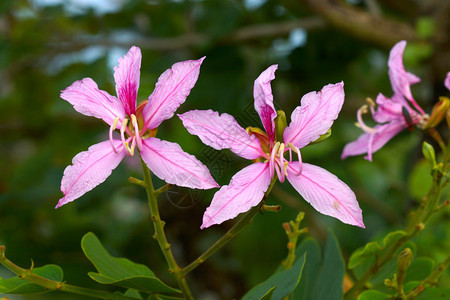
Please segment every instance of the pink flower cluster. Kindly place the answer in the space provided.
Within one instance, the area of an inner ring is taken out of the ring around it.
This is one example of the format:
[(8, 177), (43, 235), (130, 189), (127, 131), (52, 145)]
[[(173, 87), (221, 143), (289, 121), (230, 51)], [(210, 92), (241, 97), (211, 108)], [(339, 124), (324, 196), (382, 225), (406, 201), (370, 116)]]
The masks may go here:
[[(234, 175), (229, 185), (222, 186), (216, 193), (203, 218), (202, 229), (229, 220), (259, 204), (272, 181), (276, 178), (282, 183), (287, 179), (305, 200), (321, 213), (335, 217), (345, 223), (363, 227), (362, 213), (355, 196), (349, 187), (334, 175), (319, 167), (303, 162), (300, 150), (327, 132), (339, 114), (344, 101), (343, 83), (325, 85), (320, 92), (311, 92), (303, 96), (300, 105), (292, 112), (290, 124), (283, 131), (282, 136), (276, 136), (275, 111), (271, 86), (277, 66), (273, 64), (256, 79), (254, 86), (254, 105), (266, 132), (245, 131), (231, 115), (218, 113), (211, 110), (194, 110), (178, 115), (190, 133), (196, 135), (206, 144), (218, 150), (229, 149), (239, 156), (254, 162)], [(161, 75), (153, 93), (137, 108), (136, 101), (140, 75), (141, 52), (139, 48), (133, 46), (114, 69), (117, 98), (99, 89), (92, 79), (86, 78), (76, 82), (60, 93), (62, 98), (72, 104), (78, 112), (101, 119), (110, 126), (108, 140), (92, 146), (74, 157), (73, 164), (66, 168), (61, 185), (64, 197), (59, 200), (57, 207), (73, 201), (104, 181), (125, 156), (133, 156), (137, 149), (143, 160), (154, 174), (168, 183), (191, 188), (206, 189), (219, 187), (206, 167), (193, 156), (184, 152), (178, 144), (161, 140), (155, 137), (157, 127), (165, 120), (171, 118), (176, 110), (186, 99), (197, 80), (202, 59), (177, 63)], [(413, 78), (409, 76), (406, 83), (401, 83), (405, 92)], [(120, 131), (120, 139), (114, 138), (114, 130)]]
[[(357, 114), (358, 126), (365, 132), (356, 140), (346, 145), (340, 158), (344, 159), (348, 157), (367, 153), (366, 159), (372, 162), (372, 154), (384, 146), (387, 142), (404, 129), (408, 128), (412, 129), (415, 125), (423, 127), (427, 121), (429, 117), (424, 111), (416, 102), (412, 95), (410, 86), (421, 81), (418, 77), (413, 74), (406, 71), (403, 64), (403, 53), (406, 46), (406, 41), (400, 41), (391, 49), (388, 61), (389, 72), (388, 72), (392, 88), (394, 92), (393, 96), (389, 99), (380, 93), (377, 97), (376, 102), (378, 106), (376, 110), (374, 102), (369, 102), (370, 108), (373, 118), (378, 123), (375, 127), (370, 127), (365, 124), (362, 118), (362, 114), (368, 112), (368, 107), (365, 105), (359, 109)], [(448, 73), (445, 82), (445, 86), (450, 90), (450, 73)]]

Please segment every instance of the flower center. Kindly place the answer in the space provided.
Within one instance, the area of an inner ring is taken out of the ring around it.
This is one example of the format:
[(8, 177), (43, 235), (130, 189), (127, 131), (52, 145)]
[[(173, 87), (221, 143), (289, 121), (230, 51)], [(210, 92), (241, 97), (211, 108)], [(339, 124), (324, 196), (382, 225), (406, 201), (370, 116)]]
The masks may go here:
[[(135, 115), (131, 113), (130, 119), (126, 118), (123, 120), (120, 129), (121, 140), (123, 145), (126, 150), (127, 155), (133, 156), (136, 145), (138, 146), (138, 150), (142, 148), (142, 137), (139, 128), (137, 119)], [(110, 128), (109, 135), (111, 146), (115, 153), (119, 153), (119, 152), (114, 145), (113, 140), (113, 132), (117, 127), (119, 120), (120, 120), (118, 116), (114, 121)], [(125, 138), (125, 132), (128, 135)], [(128, 124), (130, 121), (131, 120), (131, 124)]]
[[(269, 161), (270, 176), (273, 177), (276, 171), (279, 180), (283, 183), (287, 175), (288, 163), (292, 163), (292, 152), (294, 151), (298, 157), (299, 167), (298, 171), (295, 175), (299, 176), (302, 171), (302, 160), (300, 150), (295, 146), (290, 143), (287, 144), (287, 148), (284, 143), (276, 142), (272, 149), (270, 156)], [(284, 158), (284, 153), (289, 150), (289, 161)]]

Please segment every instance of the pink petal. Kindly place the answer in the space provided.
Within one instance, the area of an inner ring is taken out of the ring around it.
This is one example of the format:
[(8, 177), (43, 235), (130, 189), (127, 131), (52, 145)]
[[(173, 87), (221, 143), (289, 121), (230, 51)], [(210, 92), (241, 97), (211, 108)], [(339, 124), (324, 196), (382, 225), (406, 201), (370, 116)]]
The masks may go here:
[(61, 190), (64, 194), (64, 197), (60, 199), (56, 207), (57, 208), (80, 197), (84, 194), (103, 182), (118, 165), (123, 158), (125, 154), (120, 140), (114, 140), (114, 145), (119, 152), (120, 153), (115, 153), (112, 148), (109, 140), (91, 146), (88, 150), (80, 153), (75, 156), (72, 161), (72, 165), (68, 166), (65, 170), (61, 184)]
[(388, 61), (389, 75), (392, 87), (395, 93), (398, 93), (404, 96), (409, 100), (413, 99), (411, 94), (409, 81), (404, 68), (403, 61), (403, 53), (406, 46), (406, 41), (400, 41), (391, 49)]
[(343, 82), (335, 84), (329, 84), (323, 87), (320, 92), (311, 92), (303, 96), (301, 100), (301, 105), (294, 110), (291, 116), (291, 122), (284, 132), (284, 139), (285, 143), (291, 143), (297, 147), (301, 148), (307, 145), (312, 141), (318, 139), (321, 135), (326, 133), (331, 126), (334, 120), (337, 118), (343, 104), (344, 98)]
[(392, 122), (382, 125), (378, 125), (374, 127), (376, 133), (372, 134), (366, 133), (362, 134), (357, 140), (349, 143), (345, 146), (342, 154), (340, 159), (344, 159), (349, 156), (353, 156), (367, 153), (368, 154), (365, 158), (372, 162), (372, 153), (376, 152), (381, 148), (391, 139), (401, 131), (408, 127), (404, 120), (393, 120)]
[[(124, 108), (119, 100), (115, 97), (110, 95), (106, 92), (98, 89), (97, 84), (90, 78), (85, 78), (75, 82), (60, 93), (61, 98), (73, 105), (75, 110), (85, 115), (95, 117), (101, 119), (108, 124), (111, 125), (118, 116), (121, 121), (126, 117)], [(117, 126), (121, 125), (120, 121)]]
[(142, 141), (141, 157), (153, 173), (158, 177), (168, 183), (180, 186), (199, 189), (207, 189), (219, 187), (219, 185), (215, 182), (206, 166), (204, 165), (192, 155), (184, 152), (178, 144), (165, 141), (152, 137)]
[(203, 229), (215, 224), (220, 224), (225, 221), (234, 218), (239, 214), (247, 211), (252, 207), (260, 203), (271, 181), (271, 178), (269, 174), (268, 164), (257, 162), (241, 170), (232, 177), (229, 185), (222, 186), (220, 190), (216, 192), (210, 206), (207, 208), (203, 217), (203, 223), (200, 229)]
[(446, 78), (444, 82), (445, 87), (449, 90), (450, 90), (450, 72), (448, 72), (446, 76)]
[[(403, 99), (403, 97), (392, 97), (392, 99), (388, 98), (381, 94), (377, 96), (376, 102), (378, 105), (377, 110), (373, 114), (374, 120), (378, 123), (383, 123), (391, 121), (395, 119), (403, 118), (402, 107), (409, 109), (409, 105), (406, 104), (406, 100)], [(400, 99), (404, 101), (399, 102)]]
[(315, 208), (320, 213), (334, 217), (345, 223), (365, 228), (362, 217), (362, 212), (359, 206), (355, 195), (350, 188), (333, 174), (317, 166), (305, 163), (302, 164), (302, 175), (296, 176), (298, 169), (298, 162), (289, 163), (287, 179), (303, 198)]
[(275, 132), (275, 127), (274, 120), (277, 114), (273, 104), (273, 97), (270, 82), (275, 78), (275, 74), (274, 74), (277, 69), (278, 65), (272, 65), (267, 69), (263, 72), (260, 75), (255, 81), (254, 86), (254, 105), (255, 109), (259, 115), (263, 125), (269, 137), (270, 142), (274, 140)]
[(154, 91), (149, 97), (148, 103), (145, 107), (143, 113), (146, 127), (152, 129), (157, 127), (165, 120), (171, 118), (178, 107), (184, 102), (197, 81), (199, 74), (201, 65), (205, 57), (198, 60), (191, 60), (177, 63), (163, 73), (159, 78)]
[(186, 128), (191, 134), (196, 135), (201, 139), (203, 143), (217, 150), (230, 149), (236, 154), (247, 159), (255, 159), (263, 155), (264, 155), (259, 141), (254, 135), (250, 136), (237, 122), (232, 115), (224, 113), (219, 116), (219, 113), (211, 110), (193, 110), (182, 114), (178, 115)]
[(136, 114), (136, 104), (137, 94), (139, 87), (140, 74), (141, 60), (141, 50), (137, 47), (133, 46), (124, 57), (120, 58), (119, 61), (118, 66), (114, 67), (114, 76), (116, 84), (116, 91), (119, 99), (122, 103), (125, 109), (127, 115)]
[(421, 113), (424, 114), (423, 110), (415, 101), (411, 93), (410, 85), (421, 80), (412, 73), (406, 72), (403, 63), (403, 53), (406, 46), (406, 41), (400, 41), (391, 49), (389, 57), (388, 62), (389, 71), (388, 72), (391, 83), (392, 88), (395, 93), (402, 95), (411, 102), (416, 109)]

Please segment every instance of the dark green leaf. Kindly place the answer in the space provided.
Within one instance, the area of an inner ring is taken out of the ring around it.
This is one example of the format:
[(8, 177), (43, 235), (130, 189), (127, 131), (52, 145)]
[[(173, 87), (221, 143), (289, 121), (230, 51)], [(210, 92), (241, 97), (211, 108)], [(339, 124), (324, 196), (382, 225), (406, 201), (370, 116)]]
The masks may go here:
[(304, 266), (300, 282), (297, 287), (294, 291), (291, 296), (292, 299), (299, 299), (306, 300), (311, 299), (314, 287), (319, 273), (320, 267), (321, 256), (320, 247), (316, 241), (311, 238), (307, 238), (297, 247), (296, 252), (296, 256), (299, 257), (307, 253), (307, 259)]
[(345, 265), (338, 242), (332, 231), (330, 229), (325, 247), (322, 266), (314, 288), (312, 299), (325, 300), (342, 299), (343, 293), (343, 280), (345, 272)]
[(110, 255), (103, 246), (97, 237), (93, 233), (89, 232), (82, 239), (82, 248), (86, 256), (94, 265), (99, 273), (89, 272), (88, 275), (94, 280), (103, 284), (112, 284), (149, 293), (179, 293), (179, 291), (166, 285), (162, 281), (155, 277), (154, 273), (145, 265), (135, 263), (125, 258), (117, 258)]
[(407, 273), (405, 278), (405, 282), (412, 281), (418, 281), (423, 280), (429, 276), (433, 270), (434, 269), (435, 263), (432, 259), (425, 257), (421, 257), (414, 259)]
[(249, 291), (243, 298), (243, 300), (262, 299), (260, 298), (267, 299), (265, 297), (272, 295), (271, 299), (273, 300), (282, 299), (292, 293), (292, 292), (298, 284), (301, 277), (306, 255), (304, 255), (297, 259), (297, 260), (290, 269), (273, 274), (272, 276), (262, 283), (256, 286)]

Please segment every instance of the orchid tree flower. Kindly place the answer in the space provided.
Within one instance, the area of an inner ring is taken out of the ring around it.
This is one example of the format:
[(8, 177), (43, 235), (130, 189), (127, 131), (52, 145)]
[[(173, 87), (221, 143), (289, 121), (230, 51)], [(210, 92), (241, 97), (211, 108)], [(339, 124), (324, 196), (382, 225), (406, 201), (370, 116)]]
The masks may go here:
[[(57, 204), (57, 208), (78, 198), (104, 181), (118, 165), (125, 156), (133, 156), (137, 148), (143, 160), (155, 175), (168, 183), (185, 187), (201, 189), (208, 189), (218, 187), (207, 168), (193, 156), (183, 151), (178, 144), (162, 140), (155, 137), (157, 127), (165, 120), (171, 118), (176, 110), (186, 99), (197, 80), (201, 64), (204, 58), (176, 63), (161, 75), (152, 94), (137, 107), (136, 102), (139, 85), (141, 61), (141, 50), (137, 47), (133, 46), (124, 57), (120, 58), (118, 65), (114, 69), (117, 97), (113, 96), (98, 88), (97, 84), (90, 78), (85, 78), (76, 82), (61, 92), (61, 98), (73, 105), (76, 111), (85, 115), (101, 119), (110, 126), (109, 133), (109, 140), (93, 145), (89, 149), (76, 155), (73, 159), (72, 164), (65, 169), (61, 184), (61, 190), (64, 194)], [(113, 133), (116, 129), (120, 131), (120, 139), (114, 138)]]
[(403, 53), (406, 46), (406, 41), (400, 41), (391, 49), (388, 61), (389, 72), (388, 72), (392, 88), (394, 92), (392, 97), (388, 98), (380, 93), (377, 97), (376, 102), (378, 106), (375, 111), (375, 104), (369, 98), (368, 100), (373, 118), (378, 124), (373, 127), (366, 125), (362, 118), (362, 114), (367, 113), (369, 109), (367, 105), (362, 106), (357, 113), (357, 126), (361, 128), (364, 132), (357, 140), (345, 145), (341, 158), (344, 159), (349, 156), (353, 156), (367, 153), (366, 159), (372, 162), (372, 154), (384, 146), (387, 142), (404, 129), (408, 128), (412, 131), (414, 124), (422, 128), (426, 123), (429, 117), (416, 102), (411, 93), (410, 85), (417, 83), (421, 80), (412, 73), (406, 72), (403, 63)]
[[(247, 131), (238, 124), (234, 117), (225, 113), (221, 114), (211, 110), (195, 110), (179, 115), (184, 125), (190, 133), (196, 135), (206, 144), (218, 150), (229, 149), (239, 156), (255, 162), (241, 170), (233, 176), (229, 185), (222, 186), (215, 194), (203, 217), (202, 229), (229, 220), (259, 204), (275, 175), (275, 173), (281, 183), (287, 179), (306, 201), (321, 213), (335, 217), (345, 223), (363, 227), (362, 213), (355, 196), (349, 187), (334, 175), (317, 166), (302, 162), (300, 150), (327, 132), (338, 115), (344, 100), (343, 83), (326, 85), (320, 92), (311, 92), (303, 96), (300, 106), (295, 109), (291, 117), (292, 121), (289, 126), (281, 129), (281, 134), (276, 134), (279, 130), (275, 125), (276, 112), (273, 103), (271, 84), (278, 65), (272, 65), (257, 78), (254, 85), (254, 106), (260, 117), (265, 131), (252, 129)], [(293, 161), (293, 155), (299, 158)]]

